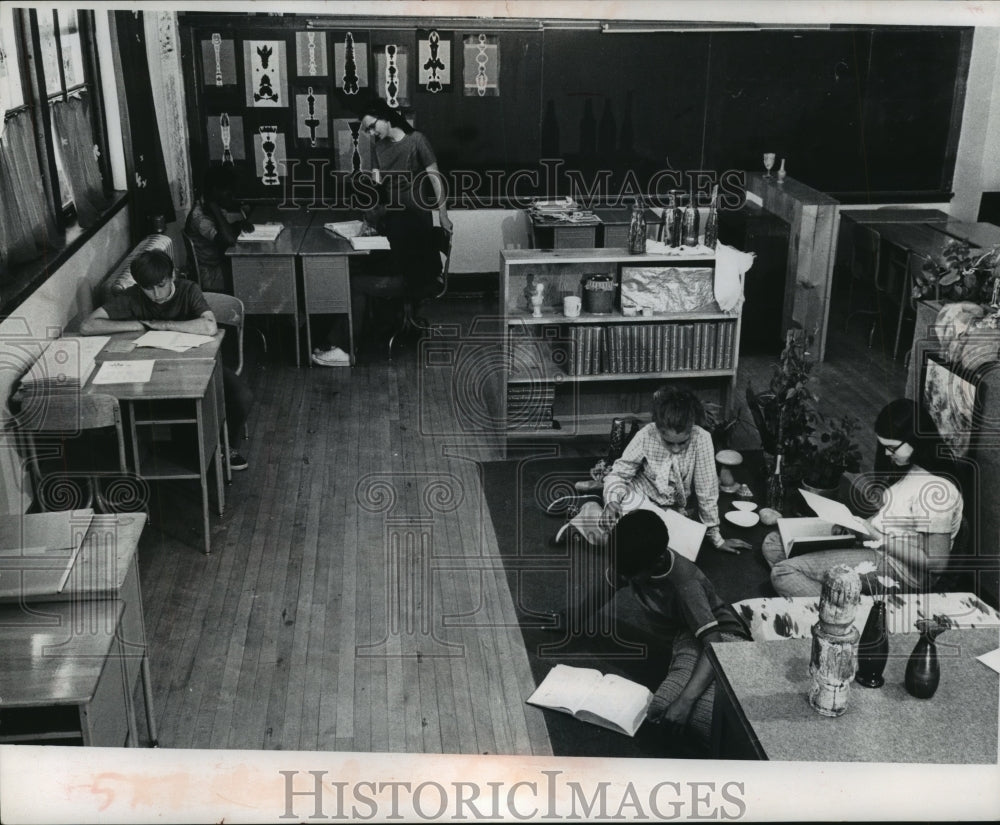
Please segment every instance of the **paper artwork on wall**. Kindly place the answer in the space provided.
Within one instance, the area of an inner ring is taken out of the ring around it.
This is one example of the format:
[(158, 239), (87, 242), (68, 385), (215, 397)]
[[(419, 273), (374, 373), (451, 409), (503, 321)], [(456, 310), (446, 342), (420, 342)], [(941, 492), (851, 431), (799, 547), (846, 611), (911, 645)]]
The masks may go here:
[(241, 161), (246, 159), (245, 151), (243, 118), (239, 116), (230, 116), (227, 112), (217, 116), (210, 116), (207, 120), (207, 130), (209, 159), (213, 161), (220, 161), (224, 165), (231, 165), (237, 160)]
[(352, 32), (346, 32), (342, 39), (336, 34), (334, 45), (334, 77), (336, 85), (346, 94), (352, 95), (369, 86), (368, 67), (368, 46), (366, 42), (357, 40)]
[(418, 32), (417, 53), (418, 89), (431, 93), (447, 92), (451, 90), (452, 76), (452, 40), (450, 36), (443, 36), (435, 30), (427, 32)]
[(379, 96), (384, 98), (389, 106), (395, 108), (409, 105), (408, 70), (408, 56), (407, 47), (391, 43), (379, 47), (375, 52), (376, 76), (376, 86)]
[(360, 119), (338, 119), (333, 120), (333, 135), (336, 170), (354, 172), (372, 169), (372, 156), (371, 141), (364, 138), (361, 134), (360, 129), (361, 123)]
[(304, 94), (295, 94), (296, 108), (297, 137), (307, 139), (311, 147), (326, 146), (329, 135), (327, 120), (328, 107), (326, 94), (317, 94), (311, 85)]
[(230, 39), (223, 39), (219, 33), (213, 33), (210, 40), (203, 40), (201, 44), (204, 82), (207, 87), (219, 87), (237, 84), (235, 49), (234, 41)]
[(296, 67), (298, 76), (320, 77), (324, 78), (328, 75), (326, 38), (325, 33), (320, 31), (296, 32)]
[(466, 35), (463, 40), (464, 48), (464, 65), (463, 80), (464, 94), (468, 96), (491, 97), (499, 96), (499, 80), (500, 62), (499, 39), (497, 35), (477, 34), (479, 35)]
[(279, 178), (286, 174), (285, 167), (287, 156), (284, 135), (278, 132), (278, 127), (273, 125), (259, 126), (258, 134), (254, 135), (255, 165), (261, 181), (265, 185), (279, 185)]
[(285, 42), (281, 40), (257, 40), (244, 42), (244, 50), (246, 81), (246, 102), (248, 107), (285, 107), (289, 106), (287, 90)]

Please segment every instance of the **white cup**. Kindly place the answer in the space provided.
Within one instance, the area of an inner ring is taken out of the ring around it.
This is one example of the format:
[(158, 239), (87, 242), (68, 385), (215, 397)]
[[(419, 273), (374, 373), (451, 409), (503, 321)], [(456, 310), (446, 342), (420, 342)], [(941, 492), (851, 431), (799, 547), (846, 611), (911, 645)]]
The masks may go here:
[(572, 318), (579, 317), (581, 312), (581, 297), (572, 295), (563, 297), (563, 311), (565, 316)]

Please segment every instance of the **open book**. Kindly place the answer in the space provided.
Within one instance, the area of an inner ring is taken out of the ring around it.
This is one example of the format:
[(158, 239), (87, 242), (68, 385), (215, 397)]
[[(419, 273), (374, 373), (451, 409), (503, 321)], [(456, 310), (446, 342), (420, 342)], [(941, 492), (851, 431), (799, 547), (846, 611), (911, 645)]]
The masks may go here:
[(245, 242), (273, 242), (284, 229), (284, 225), (279, 223), (263, 223), (261, 224), (255, 224), (253, 232), (242, 231), (238, 237), (238, 241)]
[(643, 496), (641, 500), (636, 503), (623, 504), (623, 512), (630, 512), (637, 509), (645, 509), (655, 513), (664, 521), (667, 527), (669, 536), (668, 545), (670, 549), (692, 562), (696, 561), (707, 530), (705, 525), (671, 509), (664, 509), (651, 502), (647, 497)]
[(573, 667), (559, 664), (555, 666), (527, 700), (530, 704), (567, 713), (582, 721), (588, 722), (632, 737), (644, 720), (652, 698), (651, 692), (644, 686), (613, 674), (603, 674), (594, 669)]
[(834, 524), (817, 517), (803, 517), (799, 518), (778, 518), (777, 526), (785, 556), (790, 557), (816, 551), (852, 548), (858, 546), (858, 539), (852, 534), (834, 534)]

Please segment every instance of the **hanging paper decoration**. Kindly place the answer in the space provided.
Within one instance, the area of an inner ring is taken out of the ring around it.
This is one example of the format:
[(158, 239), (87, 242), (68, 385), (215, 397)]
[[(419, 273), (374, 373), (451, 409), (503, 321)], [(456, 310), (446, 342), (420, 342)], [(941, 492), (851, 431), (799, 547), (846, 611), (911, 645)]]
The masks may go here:
[(452, 41), (450, 37), (443, 37), (436, 31), (418, 32), (417, 55), (418, 77), (418, 89), (432, 93), (446, 92), (451, 90), (452, 66)]
[(230, 116), (227, 112), (220, 115), (209, 117), (207, 121), (208, 151), (210, 160), (220, 161), (225, 165), (231, 165), (237, 160), (241, 161), (246, 159), (245, 151), (243, 118), (239, 116)]
[(327, 95), (315, 93), (313, 87), (309, 86), (305, 94), (296, 94), (296, 105), (297, 137), (308, 139), (311, 147), (324, 146), (329, 135), (327, 124)]
[(364, 138), (360, 131), (361, 119), (336, 119), (333, 121), (334, 147), (336, 169), (340, 171), (355, 172), (372, 169), (372, 156), (371, 141)]
[(267, 41), (244, 41), (244, 48), (246, 83), (246, 104), (251, 107), (268, 107), (289, 106), (285, 73), (286, 62), (285, 45), (284, 40), (269, 40)]
[(396, 44), (386, 44), (375, 50), (377, 88), (379, 96), (383, 97), (390, 107), (396, 108), (409, 105), (408, 70), (408, 56), (407, 47)]
[(463, 78), (464, 92), (466, 96), (492, 97), (499, 96), (499, 59), (499, 38), (495, 35), (478, 34), (480, 35), (465, 35), (464, 40), (464, 71)]
[(213, 87), (219, 87), (237, 84), (237, 78), (234, 40), (229, 39), (223, 40), (220, 34), (213, 33), (210, 40), (201, 41), (204, 81), (206, 86)]
[(337, 40), (334, 44), (334, 76), (336, 84), (347, 94), (357, 94), (361, 88), (367, 88), (369, 84), (368, 71), (368, 46), (366, 42), (357, 40), (352, 32), (347, 32), (342, 40)]
[(325, 33), (317, 31), (296, 32), (296, 56), (297, 74), (301, 76), (320, 77), (326, 77), (328, 73), (326, 44)]
[(285, 175), (285, 163), (287, 158), (284, 135), (278, 132), (278, 127), (273, 125), (259, 126), (259, 134), (254, 136), (255, 160), (255, 168), (259, 171), (261, 182), (265, 185), (279, 185), (279, 177)]

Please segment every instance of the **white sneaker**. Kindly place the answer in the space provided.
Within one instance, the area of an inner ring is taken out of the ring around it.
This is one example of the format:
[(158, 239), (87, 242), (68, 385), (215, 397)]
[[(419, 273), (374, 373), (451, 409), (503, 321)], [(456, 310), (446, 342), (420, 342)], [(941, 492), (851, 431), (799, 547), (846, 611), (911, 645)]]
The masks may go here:
[(339, 348), (335, 346), (325, 351), (314, 352), (311, 357), (311, 362), (317, 365), (331, 367), (338, 366), (350, 366), (350, 355)]

